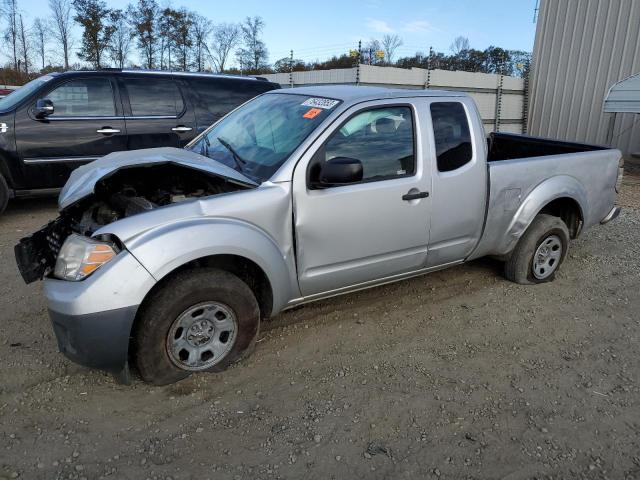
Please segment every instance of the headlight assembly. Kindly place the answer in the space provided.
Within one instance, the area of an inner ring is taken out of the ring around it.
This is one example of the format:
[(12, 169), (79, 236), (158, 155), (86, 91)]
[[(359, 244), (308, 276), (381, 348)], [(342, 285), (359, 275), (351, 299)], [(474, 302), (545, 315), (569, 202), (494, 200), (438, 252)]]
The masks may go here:
[(108, 262), (116, 256), (117, 252), (116, 248), (114, 244), (75, 234), (71, 234), (65, 241), (59, 252), (54, 271), (54, 276), (60, 279), (72, 281), (78, 281), (84, 279), (100, 267)]

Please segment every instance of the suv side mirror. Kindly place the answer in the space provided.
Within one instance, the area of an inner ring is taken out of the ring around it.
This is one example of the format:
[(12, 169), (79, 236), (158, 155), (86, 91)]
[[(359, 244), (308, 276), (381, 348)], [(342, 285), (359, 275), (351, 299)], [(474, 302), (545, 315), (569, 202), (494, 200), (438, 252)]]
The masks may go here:
[(34, 112), (37, 118), (43, 118), (50, 115), (54, 113), (54, 106), (52, 101), (48, 99), (38, 99), (36, 103), (36, 108), (35, 106)]
[(319, 188), (324, 188), (351, 184), (356, 183), (361, 181), (363, 177), (363, 167), (361, 162), (357, 159), (346, 157), (335, 157), (325, 162), (321, 167), (319, 172), (317, 181), (315, 186)]

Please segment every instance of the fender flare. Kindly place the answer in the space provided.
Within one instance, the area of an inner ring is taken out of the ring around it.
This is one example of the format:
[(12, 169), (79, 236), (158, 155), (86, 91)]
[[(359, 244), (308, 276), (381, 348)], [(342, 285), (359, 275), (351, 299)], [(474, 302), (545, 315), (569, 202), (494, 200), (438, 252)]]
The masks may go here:
[(553, 201), (562, 198), (570, 198), (578, 204), (582, 220), (587, 221), (589, 211), (588, 207), (587, 192), (577, 179), (568, 175), (557, 175), (546, 180), (537, 185), (526, 197), (521, 203), (510, 222), (503, 241), (499, 251), (503, 253), (511, 252), (518, 241), (527, 229), (537, 214), (547, 205)]
[(189, 262), (214, 255), (234, 255), (243, 257), (253, 262), (263, 270), (271, 286), (273, 297), (272, 311), (277, 314), (291, 299), (299, 296), (295, 274), (295, 263), (292, 250), (283, 252), (278, 246), (277, 242), (261, 229), (250, 223), (233, 219), (216, 217), (193, 218), (159, 226), (144, 232), (124, 242), (126, 247), (157, 281)]

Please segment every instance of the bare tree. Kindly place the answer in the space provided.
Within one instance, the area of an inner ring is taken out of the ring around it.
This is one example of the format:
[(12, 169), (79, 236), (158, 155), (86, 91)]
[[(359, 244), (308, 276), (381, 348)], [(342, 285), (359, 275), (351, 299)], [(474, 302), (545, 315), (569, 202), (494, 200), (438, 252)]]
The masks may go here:
[(253, 17), (246, 17), (245, 21), (240, 26), (242, 34), (243, 43), (243, 47), (237, 51), (237, 55), (241, 69), (251, 72), (257, 73), (262, 69), (267, 66), (268, 52), (265, 44), (260, 38), (265, 25), (263, 19), (257, 15)]
[(17, 72), (19, 67), (18, 62), (18, 9), (17, 0), (3, 0), (1, 7), (2, 12), (7, 24), (7, 29), (4, 36), (6, 40), (10, 43), (12, 47), (14, 68)]
[(71, 11), (72, 7), (71, 0), (49, 0), (49, 4), (53, 17), (53, 27), (52, 31), (53, 35), (62, 48), (64, 59), (64, 66), (65, 70), (69, 70), (69, 53), (72, 46), (71, 27)]
[(362, 58), (362, 62), (370, 65), (374, 64), (379, 63), (382, 59), (377, 56), (376, 52), (381, 51), (382, 47), (379, 41), (375, 39), (370, 39), (367, 44), (363, 46)]
[(470, 50), (470, 43), (467, 37), (459, 36), (454, 39), (450, 47), (450, 49), (454, 55), (459, 55), (461, 52)]
[(385, 53), (385, 58), (388, 64), (392, 64), (394, 59), (395, 53), (399, 47), (403, 45), (402, 39), (396, 34), (385, 34), (382, 40), (382, 47)]
[(223, 23), (215, 26), (212, 37), (212, 42), (210, 50), (212, 59), (215, 67), (219, 72), (223, 73), (228, 59), (231, 52), (238, 44), (240, 40), (240, 29), (237, 24)]
[(113, 33), (111, 37), (111, 42), (108, 48), (108, 52), (115, 65), (120, 68), (124, 68), (130, 51), (131, 43), (133, 36), (133, 32), (125, 14), (122, 10), (113, 10), (110, 14), (110, 21), (113, 28)]
[(155, 65), (155, 55), (158, 49), (159, 33), (158, 22), (159, 8), (156, 0), (138, 0), (137, 6), (129, 5), (127, 12), (137, 41), (137, 45), (144, 59), (144, 63), (147, 68), (153, 68)]
[(28, 34), (25, 28), (23, 20), (22, 14), (19, 14), (18, 18), (19, 36), (19, 50), (23, 65), (24, 72), (28, 75), (29, 71), (29, 62), (30, 46)]
[(194, 63), (197, 71), (201, 72), (204, 68), (204, 63), (205, 55), (208, 50), (207, 45), (207, 41), (212, 29), (212, 24), (210, 20), (203, 16), (196, 13), (192, 14), (192, 32), (194, 51)]
[(41, 68), (44, 69), (46, 64), (46, 48), (48, 37), (48, 31), (45, 22), (40, 18), (36, 18), (33, 23), (32, 30), (32, 36), (35, 48), (38, 56), (41, 61)]

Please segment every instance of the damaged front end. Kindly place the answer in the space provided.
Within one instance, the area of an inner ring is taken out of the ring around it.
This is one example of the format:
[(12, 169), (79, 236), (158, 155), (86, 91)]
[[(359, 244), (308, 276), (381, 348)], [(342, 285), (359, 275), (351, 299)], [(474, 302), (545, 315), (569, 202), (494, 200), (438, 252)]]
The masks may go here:
[(75, 234), (104, 243), (116, 253), (123, 248), (118, 239), (107, 235), (93, 236), (102, 227), (122, 219), (163, 207), (196, 198), (207, 197), (254, 187), (254, 183), (249, 179), (238, 178), (239, 174), (223, 165), (219, 165), (194, 153), (176, 149), (159, 149), (135, 152), (125, 152), (110, 155), (75, 171), (60, 196), (61, 213), (59, 217), (31, 235), (24, 238), (15, 246), (15, 256), (21, 275), (27, 284), (52, 275), (58, 278), (81, 280), (81, 275), (71, 278), (64, 274), (64, 265), (55, 266), (62, 261), (60, 254), (66, 239)]

